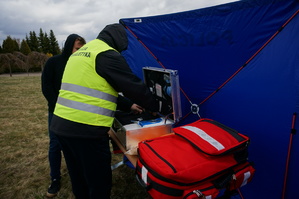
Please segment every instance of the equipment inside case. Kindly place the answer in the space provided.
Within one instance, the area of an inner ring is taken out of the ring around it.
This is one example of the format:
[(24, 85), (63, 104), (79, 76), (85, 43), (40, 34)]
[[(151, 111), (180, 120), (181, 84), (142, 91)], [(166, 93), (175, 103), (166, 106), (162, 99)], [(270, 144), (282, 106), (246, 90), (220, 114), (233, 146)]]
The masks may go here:
[(167, 69), (151, 67), (143, 67), (143, 75), (145, 84), (149, 87), (150, 91), (154, 94), (159, 101), (159, 106), (160, 108), (159, 113), (164, 116), (169, 118), (176, 122), (182, 117), (181, 108), (180, 95), (179, 78), (178, 71), (176, 70)]
[(181, 111), (180, 97), (179, 78), (177, 70), (166, 69), (151, 67), (143, 67), (143, 75), (145, 83), (156, 98), (159, 102), (159, 114), (156, 116), (154, 116), (148, 112), (145, 112), (141, 114), (136, 114), (128, 113), (117, 111), (115, 115), (115, 119), (113, 129), (116, 135), (124, 147), (129, 151), (137, 148), (139, 142), (143, 140), (161, 136), (172, 132), (172, 125), (180, 119), (182, 114)]

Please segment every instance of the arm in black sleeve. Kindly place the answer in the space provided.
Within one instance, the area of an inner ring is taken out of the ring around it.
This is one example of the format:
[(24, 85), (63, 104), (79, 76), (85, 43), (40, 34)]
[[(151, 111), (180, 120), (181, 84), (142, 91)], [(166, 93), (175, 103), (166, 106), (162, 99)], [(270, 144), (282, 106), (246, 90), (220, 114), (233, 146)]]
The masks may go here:
[(150, 91), (140, 78), (137, 77), (131, 70), (129, 66), (126, 61), (122, 55), (114, 51), (107, 51), (98, 55), (97, 54), (96, 63), (96, 70), (99, 75), (106, 79), (107, 82), (118, 92), (122, 92), (124, 95), (135, 103), (150, 111), (157, 112), (158, 110), (158, 104), (154, 97)]
[(131, 110), (131, 108), (133, 104), (133, 102), (127, 98), (126, 98), (121, 95), (119, 95), (118, 98), (117, 106), (117, 110), (121, 110), (123, 111), (130, 112)]
[(55, 64), (54, 60), (50, 58), (46, 63), (43, 70), (41, 78), (41, 82), (42, 92), (44, 96), (48, 102), (49, 111), (52, 112), (54, 111), (55, 104), (57, 99), (57, 94), (56, 94), (53, 81), (55, 73), (54, 70)]

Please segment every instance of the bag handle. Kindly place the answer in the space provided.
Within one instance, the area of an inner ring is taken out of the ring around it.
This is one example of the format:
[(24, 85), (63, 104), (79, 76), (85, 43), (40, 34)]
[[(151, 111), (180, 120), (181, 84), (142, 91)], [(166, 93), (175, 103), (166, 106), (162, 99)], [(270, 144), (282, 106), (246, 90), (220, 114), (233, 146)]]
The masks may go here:
[(179, 136), (186, 140), (200, 151), (208, 155), (215, 156), (227, 154), (237, 149), (246, 148), (249, 143), (249, 137), (239, 133), (239, 132), (220, 123), (209, 119), (201, 119), (193, 123), (179, 127), (173, 128), (174, 133)]

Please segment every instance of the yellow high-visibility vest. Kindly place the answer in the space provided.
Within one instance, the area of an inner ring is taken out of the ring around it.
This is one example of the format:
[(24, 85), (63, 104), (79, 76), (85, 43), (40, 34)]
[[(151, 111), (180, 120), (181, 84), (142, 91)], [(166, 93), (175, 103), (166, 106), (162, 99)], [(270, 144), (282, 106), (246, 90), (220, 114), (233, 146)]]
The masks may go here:
[(115, 113), (118, 94), (115, 90), (105, 79), (98, 75), (95, 68), (96, 56), (100, 53), (109, 50), (115, 50), (99, 39), (96, 39), (83, 46), (77, 51), (71, 55), (68, 61), (63, 75), (61, 87), (55, 109), (54, 114), (62, 118), (72, 121), (89, 125), (111, 127), (114, 119), (114, 113)]

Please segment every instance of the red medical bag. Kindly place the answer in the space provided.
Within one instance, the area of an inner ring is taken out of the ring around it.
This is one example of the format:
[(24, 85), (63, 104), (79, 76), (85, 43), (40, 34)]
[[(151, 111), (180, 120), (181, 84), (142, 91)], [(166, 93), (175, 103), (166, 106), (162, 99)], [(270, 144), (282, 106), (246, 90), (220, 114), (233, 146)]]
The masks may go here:
[(139, 157), (137, 163), (136, 170), (138, 179), (145, 187), (152, 198), (162, 199), (177, 199), (182, 198), (189, 199), (198, 198), (213, 199), (222, 194), (238, 188), (250, 182), (255, 171), (252, 165), (248, 160), (248, 154), (247, 149), (249, 142), (249, 137), (239, 133), (237, 131), (215, 121), (208, 119), (201, 119), (193, 123), (179, 127), (173, 128), (174, 134), (143, 141), (139, 143), (138, 151)]

